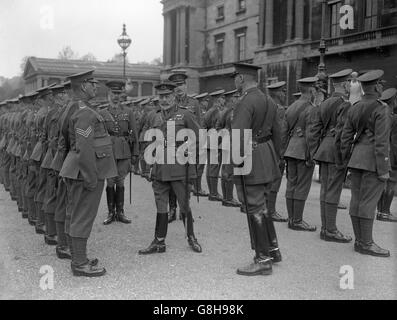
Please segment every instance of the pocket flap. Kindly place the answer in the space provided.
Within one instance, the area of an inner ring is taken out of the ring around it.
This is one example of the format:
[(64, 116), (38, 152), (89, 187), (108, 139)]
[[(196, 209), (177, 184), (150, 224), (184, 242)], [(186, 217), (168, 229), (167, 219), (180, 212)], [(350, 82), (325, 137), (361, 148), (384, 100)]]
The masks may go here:
[(111, 157), (113, 153), (112, 146), (110, 145), (106, 146), (99, 147), (95, 149), (96, 157), (100, 159), (103, 158)]

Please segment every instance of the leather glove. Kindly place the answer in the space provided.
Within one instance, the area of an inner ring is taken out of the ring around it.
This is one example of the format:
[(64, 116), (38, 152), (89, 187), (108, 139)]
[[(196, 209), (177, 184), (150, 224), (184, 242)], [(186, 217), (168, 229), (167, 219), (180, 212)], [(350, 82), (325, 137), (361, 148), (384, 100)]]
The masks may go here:
[(314, 166), (315, 166), (315, 164), (313, 160), (307, 160), (305, 164), (306, 166), (306, 167), (310, 168)]

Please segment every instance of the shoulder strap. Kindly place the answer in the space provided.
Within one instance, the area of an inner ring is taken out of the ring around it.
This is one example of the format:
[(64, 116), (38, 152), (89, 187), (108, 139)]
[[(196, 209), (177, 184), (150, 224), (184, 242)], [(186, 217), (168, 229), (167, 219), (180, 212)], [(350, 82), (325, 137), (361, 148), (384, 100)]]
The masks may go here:
[(336, 110), (335, 109), (341, 105), (343, 102), (344, 104), (344, 99), (341, 97), (339, 97), (329, 108), (327, 113), (325, 115), (325, 120), (324, 122), (325, 124), (323, 128), (323, 134), (325, 134), (332, 120)]
[(293, 119), (292, 124), (290, 128), (289, 134), (290, 136), (292, 132), (297, 124), (299, 120), (300, 115), (309, 105), (310, 107), (310, 102), (305, 102), (307, 103), (303, 103), (297, 110)]

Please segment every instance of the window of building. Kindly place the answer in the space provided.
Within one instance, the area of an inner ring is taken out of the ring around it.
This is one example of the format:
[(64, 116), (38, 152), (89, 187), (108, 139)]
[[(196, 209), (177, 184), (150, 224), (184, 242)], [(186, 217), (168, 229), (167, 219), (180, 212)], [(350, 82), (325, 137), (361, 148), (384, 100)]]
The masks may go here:
[(221, 65), (219, 64), (223, 64), (224, 56), (224, 42), (225, 38), (224, 34), (219, 35), (215, 36), (216, 55), (216, 64)]
[(340, 23), (340, 14), (341, 2), (330, 3), (330, 12), (331, 28), (330, 32), (331, 38), (339, 37), (341, 32)]
[(378, 1), (372, 0), (365, 0), (365, 9), (364, 22), (365, 30), (372, 30), (377, 28), (378, 26)]
[(216, 19), (217, 21), (224, 20), (224, 5), (221, 5), (217, 7), (217, 17)]
[(382, 18), (381, 27), (387, 27), (395, 25), (397, 25), (397, 0), (384, 0), (383, 3)]
[(149, 96), (153, 95), (153, 85), (152, 83), (144, 82), (142, 85), (142, 96)]
[(246, 31), (245, 29), (243, 30), (237, 30), (235, 34), (236, 40), (236, 59), (237, 61), (241, 61), (246, 59)]
[(242, 13), (246, 11), (246, 1), (244, 0), (237, 0), (237, 14)]

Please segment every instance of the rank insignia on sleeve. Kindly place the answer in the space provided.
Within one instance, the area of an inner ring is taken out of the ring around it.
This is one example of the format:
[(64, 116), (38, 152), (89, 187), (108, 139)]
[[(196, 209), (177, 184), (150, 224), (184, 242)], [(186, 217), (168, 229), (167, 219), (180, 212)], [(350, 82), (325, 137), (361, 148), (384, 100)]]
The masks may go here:
[(85, 130), (78, 128), (76, 128), (76, 133), (86, 138), (90, 137), (89, 136), (92, 132), (92, 127), (90, 126)]

